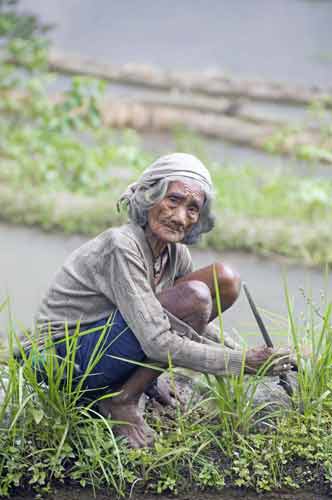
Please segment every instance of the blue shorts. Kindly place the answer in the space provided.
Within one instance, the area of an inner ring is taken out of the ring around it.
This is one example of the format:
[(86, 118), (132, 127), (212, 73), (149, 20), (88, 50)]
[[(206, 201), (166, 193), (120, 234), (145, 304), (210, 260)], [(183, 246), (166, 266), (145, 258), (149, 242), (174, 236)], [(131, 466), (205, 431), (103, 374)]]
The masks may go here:
[[(137, 339), (132, 331), (127, 325), (120, 312), (117, 311), (111, 318), (105, 318), (82, 328), (81, 332), (99, 327), (96, 331), (79, 336), (76, 351), (75, 361), (78, 366), (78, 370), (81, 375), (86, 372), (90, 359), (95, 356), (94, 350), (101, 336), (102, 339), (97, 349), (100, 354), (100, 358), (87, 377), (84, 383), (84, 389), (109, 392), (116, 389), (125, 382), (139, 366), (131, 362), (140, 362), (144, 361), (146, 357)], [(66, 354), (66, 344), (62, 342), (56, 345), (57, 354), (63, 358)], [(124, 358), (124, 360), (115, 359), (114, 357)]]

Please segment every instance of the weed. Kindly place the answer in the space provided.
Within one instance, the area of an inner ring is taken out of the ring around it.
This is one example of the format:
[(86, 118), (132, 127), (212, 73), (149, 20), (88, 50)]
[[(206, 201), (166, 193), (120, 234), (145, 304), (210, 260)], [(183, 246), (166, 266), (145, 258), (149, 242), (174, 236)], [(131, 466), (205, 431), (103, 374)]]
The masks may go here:
[[(159, 434), (153, 449), (128, 450), (124, 442), (115, 439), (112, 431), (113, 421), (99, 416), (92, 401), (82, 401), (85, 394), (84, 381), (103, 352), (103, 330), (101, 334), (99, 346), (91, 359), (86, 373), (77, 380), (75, 368), (75, 352), (79, 336), (90, 332), (81, 332), (79, 325), (72, 335), (64, 335), (68, 353), (63, 361), (56, 356), (56, 341), (48, 338), (41, 358), (36, 341), (32, 338), (32, 347), (28, 356), (11, 330), (9, 340), (9, 355), (6, 366), (2, 367), (1, 380), (3, 399), (1, 407), (0, 458), (0, 495), (8, 495), (13, 488), (28, 485), (36, 491), (47, 493), (57, 482), (74, 481), (82, 486), (106, 487), (122, 496), (130, 490), (144, 487), (157, 493), (170, 491), (176, 494), (194, 486), (201, 488), (222, 488), (229, 485), (253, 488), (260, 492), (282, 487), (292, 488), (324, 482), (329, 486), (332, 480), (331, 439), (332, 422), (331, 361), (331, 315), (332, 305), (326, 298), (323, 311), (307, 297), (307, 319), (304, 336), (303, 330), (295, 321), (286, 287), (286, 298), (289, 310), (289, 331), (284, 333), (292, 338), (298, 367), (298, 380), (295, 387), (294, 406), (271, 405), (271, 394), (257, 402), (256, 396), (266, 382), (265, 367), (255, 376), (244, 376), (244, 363), (239, 376), (223, 377), (206, 376), (204, 396), (184, 412), (177, 410), (167, 417), (149, 416), (149, 422)], [(310, 347), (310, 354), (307, 358), (301, 354), (304, 344)], [(14, 356), (14, 343), (18, 343), (21, 361)], [(171, 380), (174, 376), (174, 370), (170, 359)]]
[[(0, 157), (1, 161), (0, 182), (1, 219), (15, 223), (38, 224), (44, 228), (93, 234), (124, 221), (126, 216), (119, 217), (115, 210), (116, 200), (123, 190), (154, 158), (142, 148), (139, 137), (132, 131), (115, 132), (103, 124), (99, 106), (105, 90), (104, 82), (86, 78), (72, 78), (62, 98), (50, 99), (50, 86), (55, 80), (46, 71), (47, 43), (35, 18), (18, 15), (9, 0), (1, 3), (0, 9), (2, 56), (0, 75)], [(212, 174), (215, 190), (216, 229), (205, 237), (205, 244), (220, 250), (225, 248), (250, 250), (260, 254), (277, 253), (313, 264), (332, 262), (332, 235), (330, 217), (332, 193), (331, 180), (304, 179), (283, 170), (272, 173), (250, 165), (223, 165), (210, 161), (203, 141), (195, 135), (182, 129), (175, 129), (174, 134), (177, 147), (181, 150), (197, 154), (208, 166)], [(326, 103), (316, 103), (312, 108), (322, 121), (323, 144), (297, 145), (299, 155), (320, 157), (330, 153), (324, 143), (330, 139), (330, 112)], [(270, 142), (270, 148), (277, 151), (295, 130), (287, 128), (280, 131)], [(25, 70), (19, 69), (12, 63), (18, 59), (25, 63)]]
[(90, 485), (97, 489), (103, 484), (111, 487), (119, 493), (123, 492), (124, 481), (119, 448), (112, 431), (112, 421), (102, 418), (94, 408), (96, 401), (83, 402), (87, 395), (84, 383), (103, 353), (103, 343), (106, 327), (101, 331), (99, 340), (85, 373), (78, 379), (75, 364), (75, 354), (79, 336), (89, 334), (89, 331), (80, 332), (79, 325), (72, 335), (67, 332), (62, 342), (66, 342), (66, 355), (64, 359), (58, 357), (56, 353), (56, 343), (49, 336), (41, 353), (37, 340), (31, 338), (32, 343), (28, 353), (18, 343), (20, 360), (14, 352), (14, 334), (10, 335), (8, 366), (4, 371), (2, 382), (4, 394), (1, 408), (2, 446), (0, 453), (0, 491), (2, 495), (7, 495), (13, 487), (26, 482), (39, 491), (48, 491), (51, 480), (63, 481), (67, 478), (73, 478), (83, 485)]

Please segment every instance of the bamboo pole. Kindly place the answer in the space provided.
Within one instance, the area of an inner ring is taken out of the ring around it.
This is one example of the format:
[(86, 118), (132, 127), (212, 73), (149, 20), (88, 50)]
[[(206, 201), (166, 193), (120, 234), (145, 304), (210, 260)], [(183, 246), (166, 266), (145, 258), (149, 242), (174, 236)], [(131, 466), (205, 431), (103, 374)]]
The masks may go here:
[[(206, 137), (217, 138), (236, 144), (260, 150), (265, 150), (268, 143), (281, 133), (281, 128), (272, 123), (257, 123), (245, 121), (235, 116), (217, 115), (189, 110), (181, 110), (153, 103), (144, 103), (134, 100), (121, 100), (108, 97), (104, 102), (101, 110), (105, 124), (115, 128), (124, 128), (129, 127), (142, 132), (151, 130), (165, 132), (173, 131), (176, 126), (183, 126)], [(278, 154), (289, 155), (294, 154), (298, 148), (305, 146), (321, 147), (321, 138), (319, 131), (309, 130), (288, 130), (278, 141)], [(326, 163), (332, 163), (332, 154), (326, 154), (322, 153), (319, 160)]]
[(49, 70), (61, 73), (75, 75), (79, 74), (104, 79), (110, 82), (137, 86), (145, 88), (167, 91), (177, 89), (182, 92), (191, 92), (214, 97), (245, 98), (260, 101), (292, 104), (293, 105), (307, 105), (316, 100), (327, 102), (327, 104), (332, 105), (332, 88), (324, 89), (317, 86), (308, 87), (286, 83), (274, 82), (259, 80), (241, 80), (230, 77), (218, 71), (207, 71), (198, 73), (192, 72), (183, 72), (171, 70), (162, 70), (149, 65), (129, 64), (117, 67), (108, 63), (99, 62), (93, 59), (56, 51), (51, 51), (49, 57)]
[[(148, 98), (140, 101), (136, 99), (124, 99), (109, 95), (104, 98), (99, 108), (105, 125), (115, 128), (132, 128), (141, 132), (151, 131), (170, 132), (180, 126), (207, 137), (217, 139), (259, 150), (266, 150), (269, 143), (276, 142), (276, 153), (284, 155), (293, 155), (304, 147), (312, 147), (317, 148), (317, 160), (325, 163), (332, 164), (332, 153), (327, 152), (332, 149), (331, 139), (329, 144), (322, 144), (322, 138), (318, 129), (290, 129), (286, 123), (275, 122), (267, 120), (246, 120), (240, 115), (230, 116), (226, 114), (217, 114), (194, 110), (185, 107), (179, 109), (178, 104), (174, 102), (172, 107), (166, 102)], [(29, 93), (17, 91), (6, 93), (23, 103), (30, 98)], [(65, 96), (58, 94), (49, 97), (52, 102), (60, 102)]]

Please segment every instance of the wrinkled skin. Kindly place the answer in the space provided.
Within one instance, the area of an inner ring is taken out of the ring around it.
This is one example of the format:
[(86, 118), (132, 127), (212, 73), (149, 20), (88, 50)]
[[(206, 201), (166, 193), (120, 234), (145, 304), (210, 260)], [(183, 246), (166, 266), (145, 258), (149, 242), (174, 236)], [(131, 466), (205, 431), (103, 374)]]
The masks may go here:
[(146, 230), (147, 237), (155, 257), (161, 254), (169, 243), (174, 243), (181, 242), (190, 231), (195, 223), (199, 221), (200, 211), (204, 205), (205, 196), (198, 183), (192, 180), (188, 179), (182, 182), (178, 181), (171, 182), (168, 187), (165, 197), (151, 208), (148, 213), (148, 224)]
[(290, 357), (291, 353), (290, 349), (286, 348), (279, 348), (277, 349), (264, 346), (259, 346), (261, 347), (253, 348), (247, 351), (246, 356), (246, 360), (245, 373), (250, 374), (255, 374), (268, 360), (271, 362), (271, 366), (268, 367), (267, 373), (270, 375), (279, 375), (288, 371), (292, 368), (293, 364)]

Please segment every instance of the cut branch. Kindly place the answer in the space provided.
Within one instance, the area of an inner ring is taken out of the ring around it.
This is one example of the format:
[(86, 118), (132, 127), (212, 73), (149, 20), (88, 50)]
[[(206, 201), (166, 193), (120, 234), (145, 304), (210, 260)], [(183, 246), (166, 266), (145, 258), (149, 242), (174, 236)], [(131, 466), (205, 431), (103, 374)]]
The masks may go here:
[[(100, 106), (100, 111), (105, 125), (115, 128), (132, 128), (140, 132), (153, 131), (170, 132), (180, 126), (207, 137), (221, 139), (236, 144), (260, 150), (265, 150), (285, 155), (297, 155), (303, 157), (313, 158), (324, 163), (332, 164), (332, 146), (331, 137), (323, 138), (319, 130), (312, 128), (302, 129), (289, 127), (285, 123), (262, 120), (258, 118), (249, 120), (244, 111), (232, 116), (196, 111), (185, 107), (178, 109), (178, 103), (173, 101), (173, 106), (159, 99), (144, 98), (140, 101), (133, 99), (121, 99), (110, 95), (105, 98)], [(22, 102), (31, 98), (27, 92), (8, 92), (4, 94)], [(60, 102), (64, 96), (59, 94), (50, 96), (50, 100), (54, 102)], [(224, 105), (226, 110), (226, 101)]]
[(218, 71), (207, 71), (198, 73), (163, 70), (148, 65), (128, 64), (118, 67), (106, 63), (98, 62), (92, 59), (52, 51), (49, 56), (49, 69), (56, 72), (74, 75), (81, 74), (103, 79), (110, 82), (136, 86), (159, 90), (170, 91), (176, 89), (182, 92), (191, 92), (209, 96), (235, 98), (245, 98), (260, 101), (283, 103), (298, 105), (306, 105), (316, 100), (324, 101), (328, 105), (332, 105), (332, 89), (324, 89), (317, 86), (307, 87), (277, 82), (271, 82), (259, 80), (241, 80), (230, 77)]
[(117, 128), (129, 127), (142, 132), (153, 130), (168, 132), (178, 126), (182, 126), (207, 137), (217, 138), (240, 145), (262, 150), (266, 150), (268, 146), (275, 142), (278, 153), (286, 155), (297, 153), (303, 148), (308, 147), (316, 148), (316, 159), (328, 163), (332, 163), (332, 154), (324, 149), (331, 150), (331, 144), (323, 144), (319, 131), (310, 130), (284, 129), (272, 123), (257, 123), (245, 121), (237, 117), (211, 114), (184, 109), (180, 111), (177, 109), (152, 103), (114, 99), (114, 97), (106, 99), (101, 110), (105, 124)]

